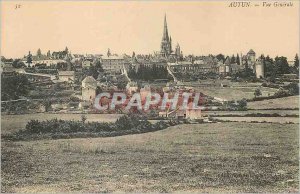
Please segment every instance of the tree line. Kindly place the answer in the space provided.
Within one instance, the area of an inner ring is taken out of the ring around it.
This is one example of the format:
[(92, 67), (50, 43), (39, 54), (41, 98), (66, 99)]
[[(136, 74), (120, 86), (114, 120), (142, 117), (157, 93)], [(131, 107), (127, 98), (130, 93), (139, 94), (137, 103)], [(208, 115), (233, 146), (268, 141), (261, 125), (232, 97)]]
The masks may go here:
[(128, 75), (131, 79), (139, 80), (152, 81), (156, 79), (167, 79), (168, 77), (168, 72), (166, 67), (160, 66), (155, 65), (151, 66), (144, 65), (140, 65), (137, 71), (133, 68), (129, 68)]
[(262, 58), (264, 62), (265, 72), (265, 76), (267, 77), (274, 78), (279, 75), (292, 73), (297, 74), (299, 74), (299, 59), (297, 53), (294, 60), (294, 64), (293, 66), (289, 66), (288, 62), (286, 57), (282, 56), (279, 57), (277, 56), (273, 59), (268, 56), (264, 57), (262, 54), (261, 58)]

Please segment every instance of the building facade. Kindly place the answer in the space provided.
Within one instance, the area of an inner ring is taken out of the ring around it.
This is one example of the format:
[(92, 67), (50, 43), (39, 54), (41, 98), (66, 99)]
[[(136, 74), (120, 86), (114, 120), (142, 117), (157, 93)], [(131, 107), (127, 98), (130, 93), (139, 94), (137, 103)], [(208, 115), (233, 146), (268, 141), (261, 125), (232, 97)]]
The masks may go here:
[(107, 56), (103, 56), (101, 59), (102, 66), (103, 70), (112, 73), (118, 73), (116, 74), (122, 73), (123, 67), (125, 63), (125, 61), (123, 57), (117, 56), (113, 56), (109, 55)]
[(259, 57), (256, 61), (255, 64), (255, 70), (256, 78), (264, 78), (264, 63), (263, 59)]
[(73, 71), (59, 71), (58, 74), (58, 79), (62, 81), (70, 83), (74, 83), (75, 77), (75, 72)]
[(82, 100), (85, 101), (93, 102), (96, 96), (97, 85), (97, 81), (91, 76), (87, 76), (82, 82)]

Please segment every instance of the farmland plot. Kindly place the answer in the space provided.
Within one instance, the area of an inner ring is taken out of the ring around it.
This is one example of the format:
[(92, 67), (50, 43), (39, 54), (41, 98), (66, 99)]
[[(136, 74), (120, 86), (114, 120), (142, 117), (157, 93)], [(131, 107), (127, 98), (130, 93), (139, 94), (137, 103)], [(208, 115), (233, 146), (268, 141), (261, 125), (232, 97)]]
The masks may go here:
[(149, 133), (106, 138), (100, 138), (45, 140), (22, 142), (2, 142), (2, 192), (149, 192), (171, 192), (175, 191), (188, 192), (298, 192), (298, 171), (299, 167), (298, 148), (298, 124), (240, 123), (214, 123), (212, 124), (178, 125), (159, 131)]
[(298, 109), (299, 107), (299, 96), (289, 96), (291, 97), (287, 97), (274, 99), (259, 101), (249, 102), (248, 104), (248, 108), (251, 109), (296, 109), (294, 108)]

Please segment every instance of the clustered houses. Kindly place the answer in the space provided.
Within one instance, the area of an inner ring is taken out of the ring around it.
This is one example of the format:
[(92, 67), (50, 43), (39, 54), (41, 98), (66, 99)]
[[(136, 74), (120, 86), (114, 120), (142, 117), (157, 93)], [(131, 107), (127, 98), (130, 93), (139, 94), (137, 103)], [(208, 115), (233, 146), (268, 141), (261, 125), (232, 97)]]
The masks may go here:
[(35, 57), (30, 54), (26, 57), (24, 57), (23, 62), (28, 66), (27, 60), (28, 56), (32, 58), (31, 66), (35, 66), (37, 64), (45, 64), (48, 66), (55, 65), (59, 63), (67, 63), (69, 61), (77, 67), (88, 68), (95, 64), (96, 59), (100, 62), (104, 71), (114, 75), (121, 74), (125, 67), (127, 70), (129, 67), (133, 68), (137, 71), (142, 65), (149, 67), (154, 66), (159, 67), (163, 66), (164, 67), (169, 66), (171, 70), (175, 73), (179, 72), (184, 73), (214, 73), (223, 76), (229, 76), (243, 70), (247, 67), (253, 70), (253, 72), (257, 74), (257, 78), (264, 77), (264, 68), (263, 61), (256, 59), (256, 54), (252, 49), (245, 55), (240, 54), (240, 60), (233, 62), (229, 56), (223, 62), (223, 60), (211, 55), (207, 56), (195, 57), (191, 56), (184, 58), (179, 44), (177, 43), (174, 52), (172, 49), (172, 39), (169, 35), (166, 16), (165, 15), (164, 20), (163, 34), (159, 53), (158, 51), (151, 55), (135, 55), (135, 52), (131, 57), (125, 54), (120, 56), (116, 54), (112, 54), (109, 48), (106, 55), (93, 55), (89, 54), (83, 55), (71, 55), (67, 48), (63, 51), (54, 52), (51, 54), (49, 50), (46, 56), (38, 53)]
[(193, 61), (177, 61), (173, 63), (168, 63), (172, 71), (176, 73), (176, 72), (197, 73), (210, 73), (208, 72), (218, 73), (218, 65), (219, 61), (217, 59), (210, 56), (206, 57), (203, 57), (200, 59)]
[[(247, 68), (251, 69), (255, 73), (257, 78), (264, 78), (264, 63), (260, 58), (256, 58), (256, 54), (252, 49), (245, 55), (240, 54), (239, 59), (228, 57), (219, 57), (211, 55), (207, 56), (188, 56), (184, 57), (180, 46), (178, 43), (173, 51), (172, 46), (172, 39), (169, 34), (166, 16), (165, 17), (162, 38), (159, 51), (146, 55), (136, 54), (133, 52), (132, 56), (112, 54), (109, 48), (106, 55), (82, 54), (71, 54), (67, 48), (62, 51), (52, 52), (48, 51), (46, 55), (42, 54), (40, 48), (35, 56), (30, 53), (21, 60), (27, 67), (39, 67), (36, 65), (42, 65), (46, 68), (52, 69), (57, 73), (47, 74), (24, 72), (31, 68), (24, 68), (22, 73), (34, 78), (33, 80), (35, 84), (36, 80), (47, 79), (47, 81), (61, 84), (74, 91), (78, 99), (80, 99), (79, 108), (91, 108), (98, 91), (125, 91), (130, 96), (139, 91), (143, 99), (147, 93), (151, 92), (150, 87), (140, 88), (136, 82), (132, 81), (127, 74), (127, 70), (133, 70), (137, 73), (139, 69), (152, 69), (148, 67), (166, 67), (167, 71), (174, 79), (174, 83), (167, 83), (166, 87), (162, 87), (162, 92), (170, 92), (178, 90), (177, 84), (176, 73), (189, 74), (207, 74), (212, 73), (220, 75), (222, 77), (230, 76)], [(201, 111), (188, 110), (184, 112), (180, 111), (160, 113), (161, 116), (174, 114), (177, 117), (191, 118), (195, 119), (201, 117)], [(90, 67), (101, 67), (104, 71), (99, 74), (97, 79), (91, 76), (86, 76), (93, 74), (96, 69)], [(1, 64), (2, 70), (9, 76), (12, 64)], [(125, 81), (121, 79), (125, 76)], [(53, 80), (51, 76), (56, 77)], [(159, 79), (164, 80), (168, 81), (168, 79)]]
[[(29, 51), (29, 54), (22, 59), (21, 60), (27, 67), (29, 66), (33, 67), (37, 65), (38, 64), (44, 64), (47, 66), (58, 65), (56, 64), (62, 63), (66, 63), (68, 59), (71, 59), (72, 57), (67, 48), (64, 51), (54, 52), (51, 54), (49, 50), (46, 55), (42, 54), (40, 50), (40, 48), (38, 51), (36, 55), (32, 55)], [(27, 59), (30, 58), (30, 60)]]
[(256, 54), (252, 49), (246, 54), (248, 55), (241, 56), (242, 60), (233, 62), (232, 63), (231, 57), (227, 57), (224, 62), (220, 60), (213, 56), (207, 56), (201, 57), (196, 60), (186, 60), (182, 61), (170, 62), (168, 64), (174, 73), (178, 72), (187, 73), (216, 73), (222, 76), (229, 76), (243, 70), (247, 67), (253, 70), (257, 78), (264, 77), (264, 62), (259, 58), (256, 59)]
[(36, 58), (38, 57), (33, 56), (33, 58), (32, 63), (28, 64), (26, 59), (23, 59), (22, 62), (24, 62), (24, 63), (27, 67), (30, 66), (34, 67), (35, 66), (38, 64), (46, 64), (46, 66), (56, 65), (60, 63), (66, 63), (66, 61), (61, 59), (53, 59), (46, 57)]

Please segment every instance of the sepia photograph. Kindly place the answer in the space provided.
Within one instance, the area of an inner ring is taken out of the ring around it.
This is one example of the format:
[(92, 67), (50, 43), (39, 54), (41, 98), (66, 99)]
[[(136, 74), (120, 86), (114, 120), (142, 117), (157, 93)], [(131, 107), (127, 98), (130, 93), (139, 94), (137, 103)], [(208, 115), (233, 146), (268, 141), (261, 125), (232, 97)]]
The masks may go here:
[(228, 0), (170, 1), (154, 0), (146, 1), (46, 0), (4, 0), (0, 2), (1, 128), (1, 193), (299, 193), (299, 46), (300, 4), (299, 0), (232, 1)]

